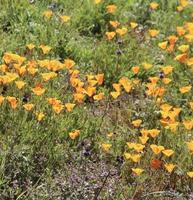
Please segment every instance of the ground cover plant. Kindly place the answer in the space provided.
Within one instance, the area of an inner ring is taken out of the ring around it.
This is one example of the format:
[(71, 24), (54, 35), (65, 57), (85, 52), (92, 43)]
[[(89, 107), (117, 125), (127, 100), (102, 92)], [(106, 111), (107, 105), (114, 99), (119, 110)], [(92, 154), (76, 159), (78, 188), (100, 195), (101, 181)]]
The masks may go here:
[(0, 0), (0, 142), (0, 199), (4, 200), (63, 199), (77, 200), (86, 199), (138, 200), (142, 199), (149, 200), (153, 199), (168, 200), (172, 199), (187, 200), (193, 199), (193, 77), (193, 2), (189, 0), (78, 0), (59, 0), (55, 1), (47, 0)]

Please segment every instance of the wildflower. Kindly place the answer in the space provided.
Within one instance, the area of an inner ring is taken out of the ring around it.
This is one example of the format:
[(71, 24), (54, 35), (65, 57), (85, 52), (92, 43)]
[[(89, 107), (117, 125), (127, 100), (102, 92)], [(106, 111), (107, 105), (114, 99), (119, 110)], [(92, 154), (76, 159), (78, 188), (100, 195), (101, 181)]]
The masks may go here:
[(31, 109), (35, 106), (33, 105), (35, 104), (29, 103), (22, 106), (24, 107), (26, 111), (28, 111), (33, 110)]
[(69, 59), (65, 59), (64, 61), (64, 65), (67, 69), (71, 69), (75, 64), (75, 62), (73, 60)]
[(102, 1), (100, 0), (95, 0), (94, 3), (96, 4), (98, 4)]
[(25, 85), (26, 83), (23, 81), (15, 81), (15, 83), (18, 89), (22, 89)]
[(117, 92), (112, 92), (110, 93), (113, 98), (116, 99), (120, 96), (120, 92), (119, 92), (115, 91)]
[(130, 22), (130, 25), (132, 29), (135, 29), (138, 25), (138, 23), (132, 22)]
[(115, 37), (116, 33), (117, 32), (107, 32), (105, 33), (109, 41), (110, 40), (111, 40)]
[(120, 24), (120, 22), (116, 21), (110, 21), (109, 23), (115, 28), (117, 28)]
[(97, 74), (95, 77), (98, 83), (98, 85), (102, 85), (104, 81), (104, 74)]
[(80, 134), (80, 130), (74, 130), (74, 131), (69, 133), (69, 137), (73, 140), (75, 140)]
[(53, 12), (50, 10), (45, 11), (43, 12), (43, 16), (48, 19), (52, 17), (53, 16)]
[(182, 87), (179, 89), (182, 94), (186, 93), (190, 91), (192, 87), (191, 85)]
[(165, 50), (168, 44), (168, 41), (165, 41), (163, 42), (158, 43), (158, 46), (162, 49), (164, 50), (164, 48)]
[(135, 127), (139, 127), (142, 122), (142, 120), (138, 119), (133, 121), (132, 122), (133, 126)]
[(171, 173), (175, 167), (176, 165), (169, 163), (171, 164), (165, 164), (164, 166), (169, 173)]
[(103, 99), (104, 97), (104, 93), (102, 92), (97, 95), (94, 95), (93, 98), (94, 100), (99, 101)]
[(127, 142), (127, 144), (128, 148), (133, 149), (139, 153), (140, 152), (142, 152), (145, 147), (145, 146), (139, 143), (133, 143)]
[(183, 28), (185, 27), (177, 26), (176, 30), (178, 35), (179, 36), (183, 36), (186, 32), (187, 31)]
[(153, 159), (152, 161), (151, 159), (150, 165), (153, 169), (157, 169), (161, 168), (162, 163), (163, 162), (157, 159)]
[(150, 129), (152, 130), (148, 130), (148, 131), (151, 136), (151, 137), (155, 138), (156, 137), (160, 134), (160, 130), (154, 129)]
[(117, 6), (113, 4), (111, 5), (109, 5), (106, 7), (107, 13), (113, 13), (117, 10)]
[(116, 33), (120, 35), (121, 36), (125, 35), (127, 32), (128, 31), (127, 28), (123, 28), (125, 27), (117, 29), (116, 28)]
[(176, 56), (174, 60), (176, 60), (182, 63), (184, 63), (185, 62), (187, 58), (187, 54), (185, 53), (181, 54), (180, 54)]
[(149, 137), (145, 136), (140, 136), (139, 139), (140, 141), (143, 145), (146, 144), (149, 139)]
[(171, 149), (165, 149), (167, 150), (163, 150), (162, 152), (165, 156), (169, 157), (173, 155), (174, 153), (175, 152)]
[(0, 106), (2, 104), (5, 98), (5, 96), (4, 98), (1, 94), (0, 97)]
[(72, 18), (69, 16), (64, 15), (65, 16), (60, 16), (60, 19), (62, 23), (65, 23), (67, 22)]
[(183, 124), (187, 130), (191, 130), (193, 127), (193, 119), (189, 120), (185, 120), (184, 119)]
[(50, 52), (51, 48), (50, 46), (42, 45), (40, 45), (41, 50), (42, 48), (43, 54), (48, 54)]
[(42, 86), (37, 85), (35, 88), (32, 88), (32, 92), (38, 96), (41, 96), (45, 91), (44, 87), (43, 89)]
[(157, 155), (158, 154), (162, 152), (165, 148), (164, 147), (160, 145), (160, 146), (153, 144), (151, 145), (150, 146), (151, 150), (152, 148), (153, 153)]
[(82, 103), (84, 99), (85, 95), (80, 93), (75, 93), (74, 96), (74, 100), (78, 102), (78, 103)]
[(142, 62), (142, 64), (145, 70), (146, 69), (147, 70), (151, 68), (152, 66), (152, 64), (144, 62), (143, 64)]
[(132, 70), (134, 74), (138, 74), (138, 73), (140, 69), (140, 67), (139, 66), (135, 66), (131, 68), (133, 69)]
[(112, 144), (106, 143), (102, 143), (101, 145), (102, 149), (106, 152), (108, 152), (112, 146)]
[(183, 53), (187, 52), (189, 48), (189, 45), (181, 45), (178, 47), (178, 51), (179, 50)]
[(187, 172), (187, 175), (191, 178), (193, 178), (193, 171), (189, 171), (191, 172)]
[(17, 105), (17, 99), (14, 97), (9, 96), (5, 99), (7, 99), (13, 109), (16, 109)]
[(70, 103), (65, 103), (65, 106), (68, 112), (71, 112), (72, 111), (76, 104)]
[(118, 84), (116, 83), (112, 85), (114, 86), (113, 87), (116, 91), (117, 92), (121, 92), (121, 84), (119, 82)]
[(170, 74), (173, 70), (173, 67), (170, 65), (166, 66), (165, 66), (161, 68), (164, 74), (166, 75)]
[(64, 108), (64, 105), (60, 104), (56, 104), (52, 106), (53, 109), (55, 113), (59, 114)]
[(193, 153), (193, 140), (189, 142), (187, 142), (187, 146), (189, 150), (191, 153), (192, 155)]
[(149, 29), (148, 31), (150, 36), (152, 37), (156, 37), (159, 33), (161, 31), (154, 29)]
[(45, 116), (46, 115), (42, 112), (38, 113), (36, 113), (37, 120), (40, 122), (41, 120), (42, 122), (42, 120)]
[(128, 78), (124, 77), (122, 77), (119, 81), (120, 84), (122, 85), (126, 92), (130, 92), (132, 88), (132, 84), (130, 80)]
[(151, 4), (149, 5), (152, 10), (154, 10), (158, 8), (159, 6), (160, 5), (156, 2), (151, 2), (153, 3), (149, 3)]
[(41, 75), (44, 81), (48, 81), (53, 78), (57, 77), (57, 73), (53, 72), (48, 72), (50, 73), (42, 73)]
[(31, 50), (35, 48), (35, 45), (31, 43), (26, 45), (29, 50)]
[(132, 168), (132, 170), (137, 176), (141, 175), (141, 174), (144, 170), (140, 168)]

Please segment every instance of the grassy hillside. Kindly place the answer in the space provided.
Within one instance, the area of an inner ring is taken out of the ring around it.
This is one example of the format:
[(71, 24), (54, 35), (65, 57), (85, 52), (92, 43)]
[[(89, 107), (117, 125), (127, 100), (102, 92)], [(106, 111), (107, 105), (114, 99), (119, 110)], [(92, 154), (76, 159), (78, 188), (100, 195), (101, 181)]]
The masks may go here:
[(137, 200), (143, 199), (148, 200), (193, 199), (193, 71), (193, 2), (186, 0), (72, 0), (58, 0), (54, 1), (46, 0), (0, 0), (0, 133), (0, 200), (32, 200), (63, 199), (124, 200), (128, 199)]

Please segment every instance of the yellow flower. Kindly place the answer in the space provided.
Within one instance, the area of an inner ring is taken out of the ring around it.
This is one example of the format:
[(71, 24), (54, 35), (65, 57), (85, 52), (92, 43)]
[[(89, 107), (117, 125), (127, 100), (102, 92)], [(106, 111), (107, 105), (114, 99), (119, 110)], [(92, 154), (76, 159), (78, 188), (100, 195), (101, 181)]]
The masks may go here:
[(127, 32), (128, 31), (127, 28), (123, 28), (125, 27), (117, 29), (116, 28), (116, 33), (120, 35), (121, 36), (125, 35)]
[(78, 102), (78, 103), (82, 103), (84, 99), (85, 95), (80, 93), (75, 93), (74, 96), (74, 100)]
[(150, 129), (152, 130), (148, 130), (148, 131), (151, 136), (151, 137), (155, 138), (156, 137), (160, 134), (160, 130), (156, 129)]
[(140, 136), (139, 139), (140, 141), (143, 145), (146, 144), (149, 138), (150, 137), (144, 136)]
[(100, 0), (94, 0), (95, 5), (96, 4), (98, 4), (102, 1)]
[(192, 110), (193, 108), (193, 102), (189, 102), (189, 104), (191, 108)]
[(36, 113), (37, 120), (40, 122), (41, 120), (42, 122), (42, 120), (45, 116), (46, 115), (42, 112), (38, 113)]
[(53, 105), (52, 107), (55, 113), (59, 114), (64, 108), (64, 105), (60, 104), (55, 104), (57, 105)]
[(80, 134), (80, 130), (74, 130), (74, 131), (69, 133), (69, 137), (73, 140), (75, 140)]
[(97, 74), (95, 77), (98, 83), (98, 85), (102, 85), (104, 81), (104, 74)]
[(26, 83), (23, 81), (15, 81), (15, 83), (18, 89), (22, 89), (25, 85)]
[(191, 172), (187, 172), (187, 175), (191, 178), (193, 178), (193, 171), (189, 171)]
[(94, 100), (99, 101), (103, 99), (104, 99), (104, 93), (102, 92), (97, 95), (94, 95), (93, 98)]
[(183, 36), (186, 32), (187, 31), (183, 28), (185, 27), (177, 26), (176, 30), (178, 35), (181, 36)]
[(189, 1), (187, 0), (180, 0), (180, 4), (183, 8), (189, 5)]
[(146, 146), (139, 143), (133, 143), (127, 142), (127, 144), (128, 148), (133, 149), (139, 153), (140, 152), (142, 152), (145, 147)]
[(166, 66), (164, 66), (161, 68), (165, 75), (167, 75), (173, 71), (173, 67), (170, 65)]
[(120, 84), (122, 85), (126, 92), (130, 92), (132, 88), (132, 82), (126, 77), (122, 77), (119, 81)]
[(166, 49), (168, 42), (169, 41), (166, 41), (158, 43), (158, 46), (162, 49)]
[(129, 160), (131, 158), (131, 154), (130, 153), (126, 153), (125, 151), (124, 155), (127, 160)]
[(31, 43), (26, 45), (29, 50), (31, 50), (35, 48), (35, 45)]
[(141, 119), (137, 119), (137, 120), (132, 121), (133, 126), (135, 127), (139, 127), (141, 125), (142, 121)]
[(52, 17), (53, 16), (53, 12), (50, 10), (45, 11), (43, 12), (43, 16), (48, 19)]
[(178, 51), (179, 49), (182, 53), (186, 53), (184, 52), (188, 51), (189, 47), (189, 45), (181, 45), (178, 47)]
[(109, 5), (106, 7), (107, 13), (113, 13), (117, 10), (117, 6), (113, 4), (111, 5)]
[(159, 6), (160, 5), (156, 2), (152, 2), (151, 4), (150, 2), (150, 8), (154, 10), (158, 8)]
[(163, 77), (162, 82), (167, 85), (168, 84), (172, 81), (171, 80), (170, 78), (164, 78)]
[(152, 64), (144, 62), (143, 64), (142, 62), (142, 64), (144, 68), (144, 69), (148, 70), (148, 69), (152, 68)]
[(112, 144), (106, 143), (102, 143), (101, 145), (102, 149), (106, 152), (108, 152), (112, 146)]
[(65, 59), (64, 61), (64, 65), (67, 69), (71, 69), (75, 64), (75, 62), (73, 60), (69, 59)]
[(175, 57), (174, 60), (176, 60), (182, 63), (184, 63), (185, 62), (187, 58), (187, 54), (185, 53), (181, 54), (180, 54)]
[(141, 175), (141, 174), (144, 170), (140, 168), (132, 168), (132, 170), (137, 176)]
[(65, 16), (60, 16), (60, 19), (62, 23), (65, 23), (67, 22), (72, 18), (69, 16), (64, 15)]
[(119, 84), (115, 83), (114, 82), (113, 87), (116, 91), (117, 92), (121, 92), (121, 85), (122, 84), (118, 83)]
[(140, 161), (141, 155), (139, 154), (131, 154), (130, 159), (134, 162), (136, 163)]
[(168, 150), (163, 150), (162, 152), (165, 156), (169, 157), (173, 155), (174, 153), (175, 152), (171, 149), (166, 149)]
[(115, 28), (117, 28), (120, 24), (120, 22), (116, 21), (110, 21), (109, 23)]
[(164, 147), (162, 146), (160, 146), (153, 144), (151, 145), (150, 146), (151, 150), (152, 148), (153, 153), (157, 155), (157, 154), (161, 153), (164, 149)]
[(164, 166), (169, 173), (171, 173), (175, 167), (176, 165), (169, 163), (171, 164), (165, 164)]
[(132, 70), (134, 74), (137, 74), (139, 72), (140, 68), (139, 66), (136, 66), (132, 67)]
[(148, 31), (150, 36), (152, 37), (156, 37), (159, 33), (161, 31), (154, 29), (149, 29)]
[(17, 99), (14, 97), (9, 96), (5, 99), (7, 99), (13, 109), (16, 109), (17, 105)]
[(115, 37), (116, 33), (114, 32), (107, 32), (105, 33), (109, 41), (110, 40), (111, 40)]
[(65, 106), (68, 112), (71, 112), (72, 111), (76, 104), (70, 103), (65, 103)]
[(0, 106), (2, 104), (5, 98), (1, 95), (0, 96)]
[(187, 130), (191, 130), (193, 127), (193, 119), (189, 120), (185, 120), (184, 119), (183, 124)]
[(191, 85), (182, 87), (179, 89), (182, 94), (186, 93), (190, 91), (192, 87)]
[(89, 86), (85, 89), (85, 93), (90, 97), (92, 97), (96, 92), (96, 87), (93, 87)]
[(114, 91), (116, 92), (112, 91), (114, 92), (110, 92), (111, 96), (115, 99), (116, 99), (120, 96), (120, 92)]
[(41, 75), (44, 81), (48, 81), (53, 78), (57, 77), (57, 73), (53, 72), (48, 72), (50, 73), (42, 73)]
[(29, 103), (26, 104), (22, 106), (24, 107), (26, 111), (28, 111), (33, 110), (31, 109), (35, 106), (33, 105), (35, 104)]
[(138, 23), (134, 22), (130, 22), (130, 25), (132, 29), (135, 29), (138, 25)]
[(37, 95), (38, 96), (42, 95), (45, 91), (45, 89), (40, 86), (36, 86), (36, 87), (31, 89), (33, 93)]
[(183, 6), (177, 6), (177, 11), (180, 12), (184, 9)]
[(48, 54), (50, 52), (51, 48), (50, 46), (42, 45), (40, 45), (41, 50), (42, 48), (43, 54)]

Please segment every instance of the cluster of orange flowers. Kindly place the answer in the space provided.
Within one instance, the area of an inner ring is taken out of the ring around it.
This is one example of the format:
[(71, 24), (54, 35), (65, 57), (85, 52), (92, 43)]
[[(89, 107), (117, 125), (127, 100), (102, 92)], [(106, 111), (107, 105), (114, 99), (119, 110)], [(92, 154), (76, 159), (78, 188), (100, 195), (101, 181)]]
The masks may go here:
[[(160, 66), (161, 77), (149, 77), (149, 82), (145, 84), (146, 88), (146, 95), (156, 98), (156, 103), (160, 108), (160, 112), (161, 116), (160, 121), (160, 125), (164, 129), (150, 129), (152, 130), (144, 129), (139, 130), (141, 135), (138, 138), (139, 142), (134, 143), (130, 142), (127, 142), (127, 148), (134, 151), (134, 153), (125, 152), (124, 156), (126, 160), (130, 160), (135, 163), (140, 163), (141, 158), (144, 154), (144, 150), (148, 145), (155, 157), (162, 153), (166, 157), (162, 157), (164, 161), (152, 158), (151, 163), (152, 168), (156, 169), (161, 167), (163, 161), (164, 162), (164, 166), (167, 172), (172, 173), (177, 164), (168, 162), (166, 158), (170, 158), (175, 152), (173, 149), (167, 148), (162, 145), (152, 144), (148, 144), (149, 138), (157, 138), (165, 130), (169, 130), (174, 134), (178, 132), (178, 128), (184, 126), (186, 131), (191, 131), (193, 128), (193, 118), (183, 119), (182, 122), (178, 121), (180, 112), (182, 112), (182, 108), (171, 105), (164, 101), (164, 96), (167, 91), (167, 87), (174, 80), (172, 75), (175, 68), (170, 65)], [(174, 60), (178, 61), (183, 64), (188, 68), (192, 67), (193, 63), (193, 59), (190, 55), (190, 45), (193, 40), (193, 22), (187, 22), (182, 26), (176, 27), (176, 35), (171, 35), (167, 37), (167, 40), (158, 43), (158, 47), (170, 54), (176, 51), (181, 53), (174, 57)], [(122, 77), (119, 82), (113, 84), (114, 91), (111, 92), (111, 96), (116, 100), (121, 94), (122, 89), (128, 93), (136, 87), (133, 86), (140, 84), (140, 79), (134, 79), (130, 80), (126, 77)], [(118, 28), (121, 23), (118, 21), (109, 21), (110, 24), (116, 31), (106, 32), (106, 36), (108, 40), (112, 40), (117, 34), (119, 38), (123, 36), (129, 31), (126, 27)], [(139, 66), (135, 66), (131, 68), (134, 75), (136, 75), (141, 71), (153, 68), (152, 64), (144, 62)], [(192, 93), (192, 85), (190, 84), (177, 88), (182, 95)], [(189, 5), (189, 1), (185, 0), (181, 0), (180, 3), (176, 10), (180, 12)], [(154, 38), (158, 36), (161, 30), (153, 29), (149, 29), (147, 32), (150, 38)], [(184, 143), (189, 151), (190, 155), (193, 154), (193, 140), (184, 142)], [(101, 147), (105, 152), (109, 152), (112, 147), (112, 143), (102, 143)], [(139, 129), (143, 119), (137, 119), (132, 122), (133, 127)], [(109, 5), (107, 8), (107, 12), (113, 14), (117, 9), (117, 5)], [(136, 175), (140, 175), (145, 170), (141, 168), (132, 168), (132, 170)], [(159, 8), (159, 5), (156, 1), (149, 4), (151, 10), (155, 10)], [(136, 29), (139, 25), (135, 22), (130, 22), (131, 29)], [(193, 102), (189, 102), (187, 109), (193, 109)], [(193, 171), (188, 171), (187, 175), (193, 179)], [(113, 133), (110, 133), (106, 136), (111, 137)], [(97, 4), (101, 2), (96, 0)]]

